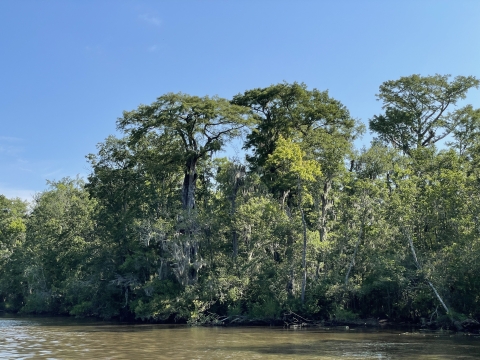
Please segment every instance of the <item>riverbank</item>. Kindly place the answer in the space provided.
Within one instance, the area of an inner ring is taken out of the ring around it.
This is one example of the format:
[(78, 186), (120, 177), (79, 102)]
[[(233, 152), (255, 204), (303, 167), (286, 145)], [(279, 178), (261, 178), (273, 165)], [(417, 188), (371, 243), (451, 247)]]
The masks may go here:
[(442, 318), (435, 321), (410, 322), (402, 321), (394, 321), (387, 319), (377, 319), (373, 318), (359, 319), (347, 319), (313, 320), (305, 318), (292, 312), (284, 315), (282, 319), (254, 318), (250, 318), (246, 316), (228, 316), (222, 317), (215, 314), (211, 314), (200, 321), (190, 323), (190, 325), (203, 326), (282, 326), (286, 328), (296, 329), (305, 328), (344, 328), (346, 329), (362, 327), (386, 329), (384, 328), (414, 328), (428, 330), (444, 330), (476, 334), (480, 334), (480, 324), (476, 319), (453, 320), (449, 318)]
[(68, 315), (36, 314), (37, 315), (0, 312), (0, 317), (12, 317), (20, 319), (27, 318), (54, 318), (84, 322), (97, 321), (110, 324), (123, 324), (140, 325), (144, 324), (159, 325), (179, 325), (183, 324), (196, 327), (246, 327), (250, 326), (259, 327), (281, 327), (289, 329), (298, 329), (317, 328), (326, 330), (331, 329), (340, 329), (349, 330), (361, 328), (396, 329), (411, 329), (436, 331), (441, 330), (471, 334), (480, 334), (480, 322), (474, 319), (453, 320), (446, 317), (433, 321), (410, 322), (406, 321), (398, 321), (387, 319), (366, 318), (362, 319), (340, 319), (316, 320), (309, 319), (293, 312), (287, 313), (281, 318), (254, 318), (242, 315), (226, 316), (220, 316), (216, 314), (210, 313), (197, 319), (197, 321), (176, 321), (172, 319), (165, 321), (130, 319), (126, 320), (116, 319), (104, 320), (94, 317), (76, 317)]

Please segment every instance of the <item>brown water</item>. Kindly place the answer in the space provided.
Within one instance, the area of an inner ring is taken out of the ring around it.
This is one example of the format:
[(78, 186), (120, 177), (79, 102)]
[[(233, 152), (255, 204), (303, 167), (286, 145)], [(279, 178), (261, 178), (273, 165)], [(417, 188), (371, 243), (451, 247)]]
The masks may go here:
[(0, 321), (0, 359), (274, 359), (469, 359), (480, 358), (480, 337), (461, 335), (445, 332), (432, 332), (396, 330), (347, 329), (343, 328), (295, 330), (263, 327), (213, 328), (194, 328), (186, 326), (151, 325), (126, 325), (87, 321), (80, 322), (61, 318), (10, 318), (2, 317)]

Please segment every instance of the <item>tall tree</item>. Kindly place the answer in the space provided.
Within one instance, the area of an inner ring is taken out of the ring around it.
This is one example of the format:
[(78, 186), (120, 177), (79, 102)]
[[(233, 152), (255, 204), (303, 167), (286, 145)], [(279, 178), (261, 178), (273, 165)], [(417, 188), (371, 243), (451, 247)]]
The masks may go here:
[(23, 304), (23, 296), (25, 288), (22, 284), (25, 263), (22, 261), (23, 249), (25, 243), (27, 212), (27, 203), (18, 199), (10, 199), (0, 194), (0, 309), (10, 311), (18, 310)]
[(458, 125), (453, 132), (454, 141), (448, 144), (452, 146), (458, 151), (460, 155), (467, 156), (470, 151), (480, 144), (480, 109), (473, 109), (472, 105), (468, 105), (456, 113)]
[(221, 150), (224, 144), (240, 134), (240, 131), (250, 124), (251, 119), (248, 115), (248, 110), (244, 107), (230, 104), (226, 99), (216, 97), (202, 97), (192, 96), (180, 93), (169, 93), (159, 97), (150, 105), (140, 105), (136, 110), (123, 112), (123, 117), (117, 120), (118, 128), (129, 133), (133, 144), (150, 132), (154, 132), (161, 136), (170, 137), (174, 140), (180, 141), (182, 145), (180, 154), (171, 154), (184, 164), (184, 179), (182, 189), (182, 207), (187, 210), (195, 208), (195, 188), (198, 175), (197, 170), (198, 162), (212, 152)]
[(263, 88), (256, 88), (234, 96), (232, 103), (248, 107), (253, 111), (257, 120), (257, 124), (254, 130), (247, 137), (245, 148), (253, 150), (252, 155), (247, 156), (247, 159), (254, 168), (262, 167), (275, 149), (278, 139), (282, 136), (286, 138), (297, 138), (302, 137), (312, 130), (320, 130), (328, 133), (339, 132), (348, 137), (353, 135), (355, 123), (345, 106), (328, 95), (328, 91), (308, 90), (305, 84), (293, 83), (294, 84), (283, 83)]
[(27, 259), (24, 265), (24, 281), (28, 287), (28, 295), (25, 302), (24, 311), (31, 312), (55, 311), (60, 312), (69, 311), (64, 308), (61, 300), (68, 292), (68, 283), (81, 275), (91, 252), (96, 245), (95, 225), (92, 214), (95, 209), (96, 203), (85, 190), (83, 180), (65, 178), (59, 181), (48, 182), (50, 188), (36, 196), (33, 210), (29, 217), (27, 224), (26, 245), (25, 254)]
[(4, 259), (9, 257), (15, 247), (23, 242), (25, 235), (25, 221), (27, 209), (27, 204), (19, 199), (9, 199), (2, 195), (0, 195), (0, 258)]
[(310, 160), (306, 159), (306, 155), (299, 145), (288, 139), (285, 139), (280, 135), (275, 151), (269, 157), (267, 161), (267, 166), (274, 166), (278, 168), (281, 179), (276, 180), (282, 182), (291, 183), (290, 188), (295, 184), (297, 188), (298, 200), (298, 208), (300, 212), (302, 224), (303, 236), (302, 266), (303, 272), (301, 294), (301, 302), (305, 303), (305, 295), (307, 275), (306, 252), (307, 254), (307, 226), (303, 204), (310, 202), (306, 199), (311, 199), (311, 195), (304, 191), (306, 184), (314, 182), (317, 177), (321, 175), (320, 165), (314, 160)]
[[(225, 213), (229, 214), (230, 222), (233, 222), (238, 208), (238, 203), (239, 191), (244, 187), (247, 176), (245, 165), (236, 160), (230, 162), (225, 157), (220, 159), (216, 159), (216, 163), (218, 164), (218, 170), (215, 179), (218, 185), (219, 193), (223, 193), (229, 207), (222, 209)], [(238, 233), (232, 225), (231, 233), (232, 239), (232, 252), (233, 258), (236, 258), (238, 254)]]
[(449, 82), (450, 75), (438, 75), (422, 77), (416, 74), (410, 76), (384, 82), (380, 87), (377, 99), (382, 101), (385, 114), (375, 116), (369, 121), (370, 129), (379, 134), (379, 138), (408, 154), (413, 149), (433, 144), (444, 138), (454, 130), (458, 123), (458, 117), (456, 113), (464, 109), (459, 109), (452, 112), (448, 112), (460, 99), (464, 99), (468, 90), (474, 87), (478, 88), (480, 81), (472, 76), (458, 76)]

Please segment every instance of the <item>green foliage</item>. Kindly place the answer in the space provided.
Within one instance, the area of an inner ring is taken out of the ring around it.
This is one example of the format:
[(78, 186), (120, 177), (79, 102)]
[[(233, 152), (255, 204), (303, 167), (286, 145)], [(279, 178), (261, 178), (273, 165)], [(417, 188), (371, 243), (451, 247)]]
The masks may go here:
[(446, 137), (456, 128), (467, 108), (460, 109), (447, 113), (447, 109), (455, 106), (458, 100), (465, 98), (468, 90), (474, 87), (478, 88), (480, 81), (472, 76), (457, 76), (452, 82), (448, 81), (449, 75), (442, 76), (438, 75), (423, 77), (417, 74), (395, 80), (387, 81), (382, 84), (377, 95), (378, 100), (382, 100), (386, 115), (375, 116), (369, 121), (370, 129), (378, 134), (381, 140), (392, 145), (408, 154), (410, 150), (431, 145)]
[(296, 187), (298, 183), (311, 182), (315, 181), (317, 177), (321, 175), (320, 165), (314, 160), (310, 160), (306, 159), (306, 155), (299, 145), (288, 139), (284, 139), (280, 134), (275, 150), (269, 155), (265, 165), (276, 169), (276, 177), (271, 179), (271, 183), (275, 186), (286, 191)]
[(160, 97), (150, 105), (140, 105), (138, 109), (129, 112), (125, 111), (122, 118), (117, 121), (118, 128), (129, 134), (130, 142), (135, 144), (152, 134), (157, 135), (165, 142), (175, 144), (176, 150), (172, 157), (183, 166), (184, 174), (184, 180), (182, 190), (182, 204), (184, 209), (195, 208), (195, 193), (198, 163), (206, 158), (208, 153), (220, 151), (226, 143), (232, 139), (239, 136), (244, 128), (252, 123), (248, 110), (244, 107), (232, 104), (227, 100), (216, 96), (211, 98), (207, 96), (201, 98), (180, 93), (176, 94), (170, 93)]
[[(469, 106), (446, 112), (478, 82), (474, 77), (422, 76), (414, 75), (383, 83), (378, 98), (384, 102), (385, 114), (374, 117), (369, 123), (379, 136), (369, 147), (354, 151), (353, 140), (363, 131), (340, 102), (330, 97), (326, 91), (308, 90), (305, 84), (285, 83), (247, 91), (234, 97), (231, 102), (217, 97), (198, 97), (181, 94), (165, 94), (152, 103), (124, 113), (117, 123), (125, 138), (110, 137), (98, 146), (98, 153), (87, 155), (92, 171), (85, 184), (80, 178), (48, 182), (48, 189), (36, 196), (32, 204), (0, 196), (0, 310), (27, 313), (48, 313), (130, 320), (218, 325), (225, 321), (256, 320), (279, 321), (292, 311), (306, 318), (352, 321), (367, 317), (424, 323), (431, 320), (447, 326), (466, 317), (480, 319), (480, 152), (478, 111)], [(246, 164), (239, 159), (213, 158), (214, 154), (240, 135), (252, 125), (244, 145), (249, 151)], [(449, 132), (453, 141), (439, 150), (433, 145)]]
[(27, 205), (19, 199), (8, 199), (4, 196), (0, 194), (0, 256), (4, 258), (9, 256), (15, 247), (21, 245), (24, 240), (26, 229), (25, 219), (26, 220)]
[(334, 319), (338, 321), (345, 321), (345, 322), (357, 320), (359, 319), (359, 316), (350, 310), (344, 308), (340, 306), (335, 309), (333, 315), (334, 315)]
[(281, 308), (277, 302), (273, 299), (266, 299), (265, 301), (253, 303), (249, 310), (249, 314), (252, 318), (263, 319), (279, 319), (282, 313)]
[(322, 134), (326, 137), (342, 137), (348, 142), (354, 139), (357, 131), (356, 124), (343, 104), (328, 95), (328, 91), (308, 90), (306, 85), (302, 83), (283, 83), (264, 88), (256, 88), (234, 96), (232, 103), (250, 108), (255, 116), (256, 120), (256, 125), (252, 132), (248, 134), (245, 148), (253, 151), (252, 155), (248, 155), (247, 159), (253, 168), (267, 173), (273, 170), (265, 166), (269, 155), (273, 153), (280, 137), (287, 139), (296, 139), (304, 137), (311, 133)]
[(170, 280), (155, 280), (148, 286), (152, 286), (151, 295), (133, 301), (131, 305), (137, 318), (146, 319), (166, 320), (173, 316), (189, 318), (188, 309), (182, 308), (186, 301), (178, 301), (181, 295), (181, 288), (177, 284)]

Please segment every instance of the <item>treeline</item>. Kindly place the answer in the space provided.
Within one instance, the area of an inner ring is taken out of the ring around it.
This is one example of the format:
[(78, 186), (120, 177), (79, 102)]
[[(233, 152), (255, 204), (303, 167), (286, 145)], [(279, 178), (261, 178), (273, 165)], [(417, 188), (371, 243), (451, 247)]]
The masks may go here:
[[(158, 98), (155, 102), (125, 113), (116, 123), (124, 138), (109, 137), (98, 146), (98, 152), (87, 156), (92, 170), (87, 180), (68, 178), (48, 183), (48, 189), (36, 195), (32, 204), (0, 196), (0, 309), (9, 312), (62, 314), (159, 321), (213, 322), (220, 317), (275, 320), (292, 311), (312, 319), (346, 319), (376, 317), (400, 321), (434, 321), (446, 316), (480, 318), (480, 113), (480, 109), (455, 104), (480, 82), (473, 77), (425, 76), (414, 75), (381, 84), (377, 97), (383, 104), (384, 113), (371, 117), (369, 127), (376, 137), (368, 148), (355, 149), (352, 142), (364, 133), (364, 125), (351, 117), (347, 108), (324, 91), (310, 90), (304, 84), (286, 83), (245, 91), (229, 100), (217, 97), (200, 97), (169, 93)], [(246, 159), (214, 157), (217, 152), (227, 150), (231, 142), (246, 149)]]

